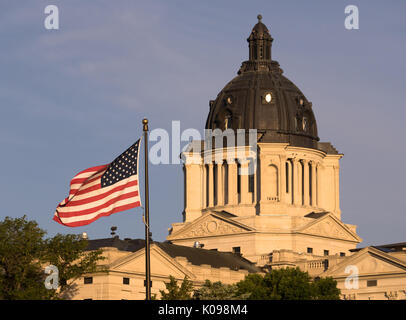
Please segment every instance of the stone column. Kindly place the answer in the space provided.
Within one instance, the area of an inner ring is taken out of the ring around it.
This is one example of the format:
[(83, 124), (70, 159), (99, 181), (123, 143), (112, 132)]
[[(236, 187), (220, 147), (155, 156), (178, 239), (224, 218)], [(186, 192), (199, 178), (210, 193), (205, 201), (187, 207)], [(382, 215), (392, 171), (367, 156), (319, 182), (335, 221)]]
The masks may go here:
[(304, 206), (309, 206), (310, 202), (310, 196), (309, 187), (310, 183), (309, 176), (309, 164), (308, 160), (304, 160), (306, 159), (302, 160), (303, 168), (304, 171), (302, 176), (303, 178), (303, 202)]
[(207, 207), (207, 178), (206, 167), (204, 163), (202, 166), (202, 206), (203, 208)]
[(301, 160), (299, 160), (298, 163), (298, 168), (297, 172), (298, 176), (298, 197), (299, 195), (298, 203), (299, 205), (303, 205), (303, 168)]
[(240, 161), (241, 165), (241, 173), (242, 171), (241, 178), (241, 202), (242, 204), (246, 204), (250, 203), (250, 195), (248, 191), (248, 184), (249, 180), (248, 178), (249, 168), (248, 169), (249, 163), (250, 162), (245, 159), (244, 159)]
[(317, 207), (317, 184), (316, 169), (316, 165), (315, 161), (311, 161), (311, 206), (313, 207)]
[(258, 200), (259, 202), (258, 195), (258, 171), (259, 173), (258, 166), (258, 159), (255, 159), (257, 160), (253, 160), (257, 163), (253, 166), (254, 170), (254, 188), (253, 197), (252, 199), (253, 203), (257, 203)]
[(208, 196), (209, 202), (208, 207), (213, 207), (214, 203), (214, 188), (213, 171), (213, 162), (209, 163), (207, 168), (208, 168), (209, 177), (208, 186)]
[(217, 170), (217, 205), (219, 206), (223, 206), (224, 204), (224, 193), (223, 170), (223, 164), (222, 162), (218, 162), (220, 163), (216, 164)]
[(190, 221), (195, 219), (200, 216), (202, 207), (201, 198), (202, 186), (201, 181), (201, 169), (199, 164), (188, 164), (186, 163), (184, 167), (185, 179), (185, 221)]
[(228, 161), (227, 159), (228, 165), (228, 204), (233, 205), (239, 204), (238, 203), (237, 180), (237, 165), (235, 161), (235, 159), (229, 159)]
[(323, 184), (323, 167), (321, 163), (318, 163), (317, 168), (317, 178), (316, 176), (317, 182), (317, 205), (319, 208), (324, 206), (324, 198), (323, 200), (324, 195), (322, 186)]
[(226, 162), (224, 162), (222, 167), (223, 169), (223, 173), (222, 171), (223, 177), (223, 191), (224, 205), (229, 204), (229, 199), (228, 182), (228, 163)]
[(294, 205), (298, 205), (301, 204), (301, 198), (299, 184), (301, 179), (299, 179), (299, 177), (300, 169), (299, 171), (300, 164), (299, 160), (297, 158), (293, 158), (292, 160), (293, 168), (292, 172), (293, 176), (293, 203)]
[(340, 166), (336, 165), (334, 167), (335, 192), (335, 210), (338, 214), (340, 212), (340, 208), (339, 187), (339, 167)]
[(288, 183), (287, 194), (287, 198), (286, 196), (287, 201), (285, 201), (289, 204), (291, 204), (293, 203), (292, 186), (292, 164), (291, 160), (288, 159), (287, 162), (288, 167), (287, 178)]
[(279, 190), (279, 200), (281, 203), (285, 203), (285, 199), (287, 198), (286, 187), (287, 174), (286, 171), (286, 158), (285, 156), (281, 156), (280, 161), (279, 169), (280, 167), (280, 169), (278, 173), (279, 174), (279, 178), (278, 179), (280, 187)]

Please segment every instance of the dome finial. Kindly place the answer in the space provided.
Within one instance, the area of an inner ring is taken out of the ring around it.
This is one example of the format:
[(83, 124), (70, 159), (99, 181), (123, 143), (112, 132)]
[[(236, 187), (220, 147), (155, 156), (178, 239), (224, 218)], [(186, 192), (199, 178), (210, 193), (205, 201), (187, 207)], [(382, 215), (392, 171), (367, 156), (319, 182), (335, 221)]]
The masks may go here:
[(261, 22), (262, 18), (262, 15), (260, 14), (257, 15), (258, 22)]

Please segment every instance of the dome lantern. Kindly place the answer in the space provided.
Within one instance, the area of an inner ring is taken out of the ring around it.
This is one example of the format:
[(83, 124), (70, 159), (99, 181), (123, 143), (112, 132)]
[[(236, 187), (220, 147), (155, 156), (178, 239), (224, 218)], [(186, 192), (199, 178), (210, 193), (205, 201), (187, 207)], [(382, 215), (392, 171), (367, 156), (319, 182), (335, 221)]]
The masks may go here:
[(248, 39), (247, 40), (249, 44), (249, 61), (264, 60), (271, 61), (271, 47), (273, 39), (270, 34), (267, 27), (261, 22), (263, 16), (257, 15), (258, 23), (254, 27)]

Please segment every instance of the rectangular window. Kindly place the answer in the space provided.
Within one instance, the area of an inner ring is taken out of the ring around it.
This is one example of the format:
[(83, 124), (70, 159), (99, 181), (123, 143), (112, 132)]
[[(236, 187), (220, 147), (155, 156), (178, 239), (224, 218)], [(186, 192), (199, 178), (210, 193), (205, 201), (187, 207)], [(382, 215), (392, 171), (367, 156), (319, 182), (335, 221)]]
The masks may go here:
[(239, 247), (233, 247), (232, 250), (233, 253), (237, 254), (241, 254), (241, 248)]
[(344, 252), (340, 252), (340, 256), (343, 257), (347, 256), (346, 255)]
[(307, 249), (307, 253), (312, 254), (313, 252), (313, 248), (308, 247)]
[(370, 287), (377, 286), (377, 280), (367, 280), (367, 287)]
[(93, 282), (93, 277), (84, 277), (84, 284), (92, 284)]
[(290, 192), (289, 191), (289, 163), (287, 162), (285, 163), (285, 167), (286, 183), (286, 193)]
[(328, 256), (329, 254), (329, 250), (324, 250), (324, 256)]
[(130, 279), (126, 277), (124, 277), (123, 280), (123, 284), (125, 285), (129, 285), (130, 283)]

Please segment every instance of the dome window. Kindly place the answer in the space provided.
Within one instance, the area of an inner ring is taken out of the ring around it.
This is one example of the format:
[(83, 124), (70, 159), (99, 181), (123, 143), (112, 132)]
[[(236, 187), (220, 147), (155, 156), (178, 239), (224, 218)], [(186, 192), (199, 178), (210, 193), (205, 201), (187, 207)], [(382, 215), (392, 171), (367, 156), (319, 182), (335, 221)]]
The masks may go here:
[(273, 97), (271, 93), (269, 91), (267, 94), (266, 92), (264, 96), (263, 97), (263, 103), (266, 104), (270, 104), (272, 101)]
[(303, 131), (306, 131), (304, 132), (308, 131), (308, 121), (307, 117), (304, 116), (302, 120)]
[(226, 130), (232, 128), (232, 117), (230, 113), (227, 113), (225, 117), (224, 124), (224, 129)]

